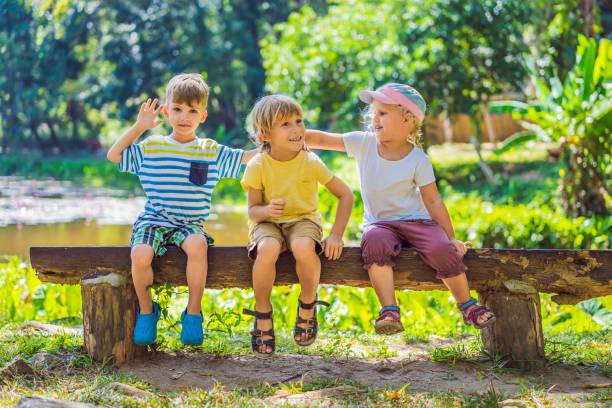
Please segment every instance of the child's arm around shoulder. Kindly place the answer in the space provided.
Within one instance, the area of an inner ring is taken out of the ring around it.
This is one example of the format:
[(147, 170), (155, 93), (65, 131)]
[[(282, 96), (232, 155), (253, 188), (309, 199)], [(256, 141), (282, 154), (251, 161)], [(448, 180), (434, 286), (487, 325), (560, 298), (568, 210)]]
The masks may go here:
[(314, 149), (331, 150), (345, 152), (346, 150), (342, 134), (337, 133), (323, 132), (323, 131), (307, 129), (305, 132), (305, 138), (307, 146)]
[(241, 164), (245, 165), (258, 153), (258, 149), (253, 149), (251, 150), (245, 150), (244, 153)]
[(121, 155), (124, 150), (131, 145), (144, 133), (148, 130), (156, 127), (163, 122), (157, 119), (157, 115), (161, 112), (163, 105), (160, 105), (156, 110), (156, 107), (158, 100), (156, 97), (152, 102), (150, 98), (141, 105), (137, 120), (114, 144), (109, 150), (107, 154), (107, 159), (114, 163), (121, 163)]

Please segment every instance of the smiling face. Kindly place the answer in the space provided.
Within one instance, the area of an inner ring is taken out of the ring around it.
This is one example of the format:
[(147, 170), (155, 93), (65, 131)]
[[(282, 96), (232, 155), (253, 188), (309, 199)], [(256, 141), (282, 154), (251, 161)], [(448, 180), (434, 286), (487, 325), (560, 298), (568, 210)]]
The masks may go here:
[(304, 149), (305, 145), (305, 129), (303, 121), (303, 113), (299, 104), (293, 99), (287, 96), (279, 94), (265, 96), (256, 102), (247, 120), (247, 128), (254, 141), (260, 146), (263, 151), (279, 153), (283, 157), (289, 156)]
[(387, 104), (374, 100), (370, 106), (371, 120), (371, 126), (375, 134), (380, 142), (392, 142), (401, 140), (406, 141), (408, 135), (413, 134), (417, 126), (416, 119), (413, 114), (402, 109), (399, 105)]
[(204, 122), (207, 116), (207, 112), (202, 103), (179, 101), (169, 101), (169, 103), (165, 106), (164, 113), (168, 118), (174, 134), (175, 135), (180, 137), (195, 136), (195, 131), (200, 124)]
[(268, 135), (262, 135), (262, 140), (270, 144), (271, 151), (294, 152), (298, 152), (304, 148), (305, 134), (305, 128), (302, 116), (297, 114), (292, 114), (286, 118), (282, 118), (274, 123)]

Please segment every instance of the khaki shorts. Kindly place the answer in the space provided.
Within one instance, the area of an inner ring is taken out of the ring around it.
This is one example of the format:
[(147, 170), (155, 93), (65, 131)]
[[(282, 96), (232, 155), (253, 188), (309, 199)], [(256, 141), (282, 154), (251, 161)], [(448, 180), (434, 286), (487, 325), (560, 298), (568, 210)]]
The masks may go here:
[(256, 257), (257, 246), (262, 239), (268, 237), (276, 239), (281, 245), (281, 253), (287, 250), (292, 239), (299, 237), (304, 237), (311, 238), (316, 244), (315, 251), (320, 255), (323, 251), (324, 247), (322, 241), (322, 229), (320, 225), (309, 219), (303, 219), (298, 221), (283, 223), (263, 222), (255, 225), (249, 233), (250, 238), (247, 248), (249, 258), (254, 260)]

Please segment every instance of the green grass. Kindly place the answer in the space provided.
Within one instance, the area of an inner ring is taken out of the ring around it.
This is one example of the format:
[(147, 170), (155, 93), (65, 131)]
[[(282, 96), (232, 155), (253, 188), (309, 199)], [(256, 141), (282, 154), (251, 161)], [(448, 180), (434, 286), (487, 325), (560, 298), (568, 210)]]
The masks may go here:
[[(18, 356), (31, 363), (36, 353), (45, 352), (54, 355), (59, 363), (50, 370), (34, 366), (38, 376), (35, 380), (20, 375), (7, 382), (0, 382), (0, 406), (15, 404), (22, 395), (42, 395), (52, 398), (114, 406), (134, 407), (143, 405), (160, 407), (209, 405), (220, 406), (266, 406), (264, 399), (278, 393), (295, 394), (347, 385), (354, 388), (358, 394), (337, 401), (343, 406), (419, 407), (423, 406), (446, 407), (495, 407), (501, 401), (508, 398), (518, 399), (531, 406), (537, 401), (552, 405), (551, 397), (543, 387), (532, 381), (522, 381), (517, 395), (507, 395), (492, 388), (486, 389), (480, 394), (469, 394), (451, 391), (443, 392), (413, 392), (408, 385), (399, 388), (367, 386), (347, 380), (317, 377), (295, 384), (261, 384), (230, 390), (219, 385), (209, 390), (185, 389), (174, 392), (162, 392), (136, 377), (121, 374), (108, 365), (93, 362), (84, 352), (80, 334), (49, 335), (25, 328), (16, 323), (0, 324), (0, 367)], [(609, 375), (610, 349), (598, 356), (589, 350), (605, 345), (606, 337), (611, 333), (575, 333), (567, 332), (547, 337), (547, 350), (552, 364), (578, 364), (603, 368), (602, 357), (607, 358), (607, 375)], [(343, 359), (349, 357), (374, 358), (387, 358), (383, 340), (368, 334), (353, 337), (325, 329), (325, 335), (308, 354), (327, 356), (331, 359)], [(434, 347), (429, 351), (432, 360), (450, 365), (452, 374), (452, 367), (459, 361), (478, 362), (484, 360), (477, 338), (470, 336), (449, 347)], [(221, 356), (248, 353), (248, 337), (246, 330), (238, 329), (227, 339), (223, 333), (207, 332), (207, 341), (202, 348), (193, 348), (206, 352), (218, 352)], [(151, 397), (134, 397), (110, 387), (112, 382), (119, 382), (152, 392)], [(281, 331), (281, 352), (296, 352), (288, 332)], [(600, 390), (587, 396), (593, 402), (610, 401), (610, 390)], [(351, 352), (357, 345), (380, 351), (367, 356)], [(505, 369), (494, 365), (489, 368), (480, 366), (484, 372)], [(213, 349), (216, 342), (225, 344), (220, 350)]]
[(35, 272), (28, 263), (22, 261), (15, 257), (0, 260), (0, 322), (7, 321), (15, 321), (20, 322), (34, 320), (49, 322), (68, 317), (77, 317), (76, 323), (80, 323), (81, 303), (81, 292), (79, 286), (44, 284), (38, 279)]

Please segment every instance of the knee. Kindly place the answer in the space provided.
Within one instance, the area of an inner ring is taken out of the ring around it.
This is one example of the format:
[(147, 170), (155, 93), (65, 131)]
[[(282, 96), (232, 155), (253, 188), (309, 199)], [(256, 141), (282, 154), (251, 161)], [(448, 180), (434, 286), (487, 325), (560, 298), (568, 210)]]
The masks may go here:
[(272, 238), (263, 238), (257, 246), (257, 250), (256, 259), (263, 262), (270, 263), (275, 263), (280, 253), (281, 245), (276, 239)]
[(133, 247), (131, 251), (131, 261), (133, 266), (138, 267), (145, 267), (150, 265), (153, 259), (154, 255), (153, 249), (149, 245), (140, 244)]
[(432, 245), (424, 251), (424, 255), (431, 258), (439, 260), (458, 257), (458, 255), (451, 246), (449, 242), (441, 241)]
[[(465, 267), (462, 262), (462, 256), (454, 250), (448, 241), (442, 241), (430, 245), (428, 249), (422, 250), (422, 258), (436, 270), (438, 271), (438, 277), (451, 277), (465, 271)], [(450, 276), (449, 273), (453, 273)]]
[(205, 238), (201, 235), (194, 234), (188, 236), (181, 245), (181, 247), (188, 257), (200, 258), (204, 258), (206, 254), (207, 248), (207, 242)]
[(299, 237), (292, 240), (290, 246), (294, 257), (297, 261), (309, 259), (315, 254), (315, 242), (311, 238), (305, 237)]

